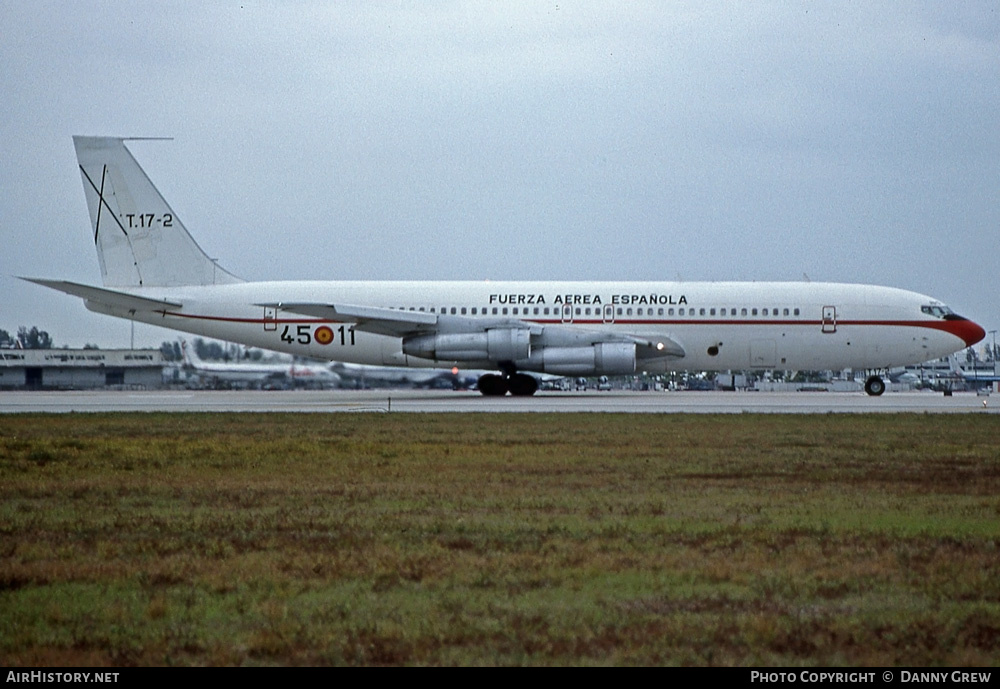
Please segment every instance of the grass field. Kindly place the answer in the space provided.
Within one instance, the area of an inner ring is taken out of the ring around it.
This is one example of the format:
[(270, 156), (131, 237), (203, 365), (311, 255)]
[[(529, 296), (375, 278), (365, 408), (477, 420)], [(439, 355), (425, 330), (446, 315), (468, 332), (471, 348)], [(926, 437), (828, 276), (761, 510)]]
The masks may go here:
[(72, 414), (5, 416), (0, 424), (0, 666), (361, 664), (504, 665), (997, 665), (1000, 658), (1000, 417), (994, 415), (483, 415)]

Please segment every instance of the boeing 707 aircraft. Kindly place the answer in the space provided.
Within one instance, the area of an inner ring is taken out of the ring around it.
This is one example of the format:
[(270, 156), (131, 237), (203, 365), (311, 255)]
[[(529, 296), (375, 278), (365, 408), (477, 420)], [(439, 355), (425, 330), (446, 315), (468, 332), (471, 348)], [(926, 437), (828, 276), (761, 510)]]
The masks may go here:
[(894, 288), (859, 284), (769, 282), (627, 282), (245, 281), (217, 265), (201, 249), (127, 149), (123, 138), (76, 136), (74, 140), (104, 287), (50, 279), (24, 279), (83, 298), (89, 310), (218, 339), (310, 357), (363, 364), (438, 368), (456, 366), (496, 371), (479, 377), (478, 388), (483, 395), (532, 395), (539, 385), (528, 372), (573, 376), (615, 375), (676, 370), (713, 371), (752, 369), (859, 369), (871, 372), (864, 387), (870, 396), (883, 393), (885, 370), (946, 356), (984, 339), (984, 329), (929, 296)]

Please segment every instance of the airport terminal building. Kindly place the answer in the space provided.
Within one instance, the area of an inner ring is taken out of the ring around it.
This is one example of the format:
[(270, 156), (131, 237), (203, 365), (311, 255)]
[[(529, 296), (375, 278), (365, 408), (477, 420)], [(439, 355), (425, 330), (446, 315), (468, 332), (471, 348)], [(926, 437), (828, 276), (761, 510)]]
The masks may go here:
[(0, 349), (0, 389), (13, 390), (126, 388), (131, 389), (151, 389), (163, 387), (164, 358), (159, 350), (47, 349)]

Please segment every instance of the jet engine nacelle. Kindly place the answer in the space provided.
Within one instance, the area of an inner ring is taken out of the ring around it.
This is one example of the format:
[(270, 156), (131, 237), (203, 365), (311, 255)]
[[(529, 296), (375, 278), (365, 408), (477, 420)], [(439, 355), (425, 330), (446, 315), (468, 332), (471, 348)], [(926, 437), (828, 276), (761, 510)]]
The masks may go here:
[(631, 343), (598, 343), (590, 346), (570, 347), (547, 347), (532, 351), (529, 358), (522, 360), (516, 360), (515, 364), (519, 369), (537, 371), (559, 375), (582, 376), (603, 374), (608, 375), (622, 375), (634, 373), (636, 369), (636, 345)]
[(484, 361), (503, 362), (529, 358), (531, 353), (529, 330), (520, 328), (495, 328), (483, 332), (422, 335), (405, 339), (402, 344), (402, 349), (405, 354), (419, 358), (452, 361)]

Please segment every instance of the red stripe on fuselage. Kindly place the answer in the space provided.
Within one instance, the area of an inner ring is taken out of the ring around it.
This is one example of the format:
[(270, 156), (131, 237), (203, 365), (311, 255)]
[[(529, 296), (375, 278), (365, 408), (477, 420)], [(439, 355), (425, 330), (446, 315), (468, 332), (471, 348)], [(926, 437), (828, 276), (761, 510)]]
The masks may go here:
[[(707, 320), (675, 319), (671, 320), (653, 319), (618, 319), (611, 321), (592, 319), (576, 319), (568, 322), (558, 319), (537, 319), (521, 318), (526, 322), (557, 325), (639, 325), (668, 326), (683, 325), (687, 326), (726, 325), (748, 326), (753, 325), (822, 327), (825, 323), (815, 320), (729, 320), (715, 319)], [(903, 321), (881, 320), (840, 320), (836, 322), (837, 327), (852, 326), (908, 327), (920, 327), (943, 331), (962, 339), (969, 347), (985, 338), (985, 329), (968, 319), (956, 320), (931, 320)], [(164, 316), (221, 322), (255, 324), (317, 324), (347, 322), (354, 322), (349, 319), (342, 321), (314, 318), (280, 319), (246, 318), (212, 316), (163, 311)], [(518, 319), (514, 315), (508, 317)]]

